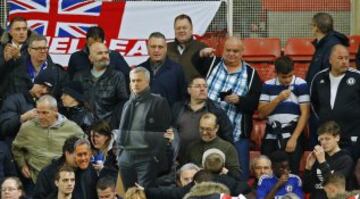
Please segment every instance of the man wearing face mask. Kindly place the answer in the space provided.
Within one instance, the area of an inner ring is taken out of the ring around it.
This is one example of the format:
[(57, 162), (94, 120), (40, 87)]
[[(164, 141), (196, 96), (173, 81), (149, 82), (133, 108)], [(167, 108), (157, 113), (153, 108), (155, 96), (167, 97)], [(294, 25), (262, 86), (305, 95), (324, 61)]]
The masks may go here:
[(273, 152), (277, 150), (285, 150), (289, 155), (289, 159), (291, 171), (297, 174), (303, 149), (302, 148), (302, 133), (307, 123), (309, 116), (310, 98), (307, 83), (301, 78), (294, 76), (293, 63), (289, 57), (285, 56), (278, 58), (275, 62), (275, 66), (277, 77), (273, 79), (266, 81), (263, 86), (258, 108), (259, 116), (267, 119), (266, 135), (264, 137), (262, 148), (262, 154), (269, 156)]
[(127, 87), (124, 75), (119, 71), (117, 71), (109, 67), (110, 61), (108, 48), (106, 47), (104, 43), (96, 42), (90, 46), (90, 51), (89, 58), (93, 66), (91, 69), (80, 71), (79, 73), (75, 74), (74, 81), (79, 81), (84, 89), (84, 93), (85, 97), (88, 101), (91, 109), (94, 113), (96, 118), (105, 120), (110, 123), (113, 111), (118, 104), (124, 102), (128, 96), (126, 88)]

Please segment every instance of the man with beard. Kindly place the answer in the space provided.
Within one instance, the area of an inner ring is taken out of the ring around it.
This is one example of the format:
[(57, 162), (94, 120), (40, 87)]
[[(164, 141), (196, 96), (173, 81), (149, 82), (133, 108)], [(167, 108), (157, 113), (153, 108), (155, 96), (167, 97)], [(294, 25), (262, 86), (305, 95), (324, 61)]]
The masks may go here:
[(105, 121), (110, 122), (112, 115), (113, 111), (118, 104), (123, 102), (127, 99), (128, 95), (126, 89), (127, 85), (126, 84), (124, 75), (120, 72), (113, 69), (109, 67), (110, 61), (108, 48), (106, 47), (104, 43), (96, 42), (90, 46), (90, 51), (89, 58), (92, 64), (93, 64), (93, 68), (86, 70), (80, 72), (75, 75), (74, 80), (80, 82), (84, 90), (85, 98), (88, 100), (91, 110), (95, 111), (94, 112), (96, 118), (107, 120)]

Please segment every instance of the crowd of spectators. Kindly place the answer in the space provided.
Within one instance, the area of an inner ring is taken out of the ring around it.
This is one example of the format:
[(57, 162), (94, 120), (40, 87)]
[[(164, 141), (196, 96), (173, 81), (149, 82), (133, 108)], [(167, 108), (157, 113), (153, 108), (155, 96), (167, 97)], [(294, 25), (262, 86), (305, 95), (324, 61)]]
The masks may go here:
[[(326, 13), (316, 13), (312, 19), (311, 30), (314, 34), (315, 53), (305, 80), (294, 75), (294, 63), (288, 56), (281, 56), (274, 61), (276, 77), (261, 83), (257, 70), (242, 59), (243, 43), (239, 37), (227, 37), (224, 43), (224, 50), (221, 57), (215, 57), (215, 49), (193, 39), (193, 24), (190, 17), (184, 14), (177, 16), (174, 21), (175, 41), (168, 43), (162, 33), (154, 32), (149, 35), (147, 46), (149, 57), (145, 62), (130, 68), (120, 53), (108, 49), (104, 43), (105, 31), (99, 26), (88, 28), (85, 47), (71, 55), (67, 69), (53, 62), (49, 55), (46, 37), (30, 30), (25, 18), (15, 17), (10, 21), (8, 31), (2, 34), (0, 53), (0, 168), (1, 198), (68, 199), (120, 199), (119, 192), (124, 192), (123, 197), (136, 199), (227, 198), (231, 197), (267, 199), (274, 198), (348, 198), (360, 193), (352, 190), (360, 188), (360, 71), (350, 67), (347, 36), (335, 31), (332, 16)], [(250, 139), (254, 112), (267, 123), (260, 156), (250, 160)], [(313, 145), (306, 159), (304, 173), (299, 170), (304, 150), (304, 131), (309, 127)]]

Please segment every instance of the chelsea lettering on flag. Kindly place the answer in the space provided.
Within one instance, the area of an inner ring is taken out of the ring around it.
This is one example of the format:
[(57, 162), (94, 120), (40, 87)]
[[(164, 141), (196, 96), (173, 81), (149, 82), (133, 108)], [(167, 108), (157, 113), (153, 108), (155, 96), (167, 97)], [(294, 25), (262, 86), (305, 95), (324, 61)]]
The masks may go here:
[[(32, 30), (40, 34), (47, 36), (49, 44), (49, 52), (54, 62), (66, 66), (69, 58), (72, 53), (84, 47), (87, 29), (92, 26), (99, 26), (104, 29), (106, 37), (106, 43), (110, 49), (118, 51), (123, 55), (130, 65), (139, 63), (147, 58), (146, 39), (151, 32), (160, 31), (170, 40), (174, 38), (173, 25), (173, 21), (176, 16), (184, 13), (189, 15), (192, 19), (194, 24), (194, 35), (199, 36), (203, 35), (216, 13), (220, 5), (220, 1), (198, 2), (193, 3), (185, 2), (127, 2), (123, 1), (119, 2), (91, 0), (7, 0), (7, 4), (9, 9), (9, 20), (16, 16), (22, 16), (28, 20), (28, 27)], [(199, 6), (205, 7), (199, 10)]]

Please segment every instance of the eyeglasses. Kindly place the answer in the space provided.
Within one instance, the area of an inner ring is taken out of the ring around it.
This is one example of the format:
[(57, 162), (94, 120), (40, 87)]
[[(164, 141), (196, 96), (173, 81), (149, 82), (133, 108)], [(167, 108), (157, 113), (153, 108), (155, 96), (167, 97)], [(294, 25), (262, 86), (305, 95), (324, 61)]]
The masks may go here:
[(208, 88), (208, 85), (206, 84), (195, 84), (191, 86), (194, 88), (202, 88), (200, 87), (204, 88)]
[(30, 48), (36, 51), (46, 51), (50, 48), (48, 47), (32, 47)]
[(202, 132), (206, 132), (204, 131), (208, 132), (212, 132), (216, 130), (216, 126), (215, 128), (209, 128), (199, 127), (199, 131)]
[(5, 187), (0, 189), (2, 190), (0, 191), (4, 192), (9, 191), (10, 192), (18, 190), (18, 188), (12, 187)]

